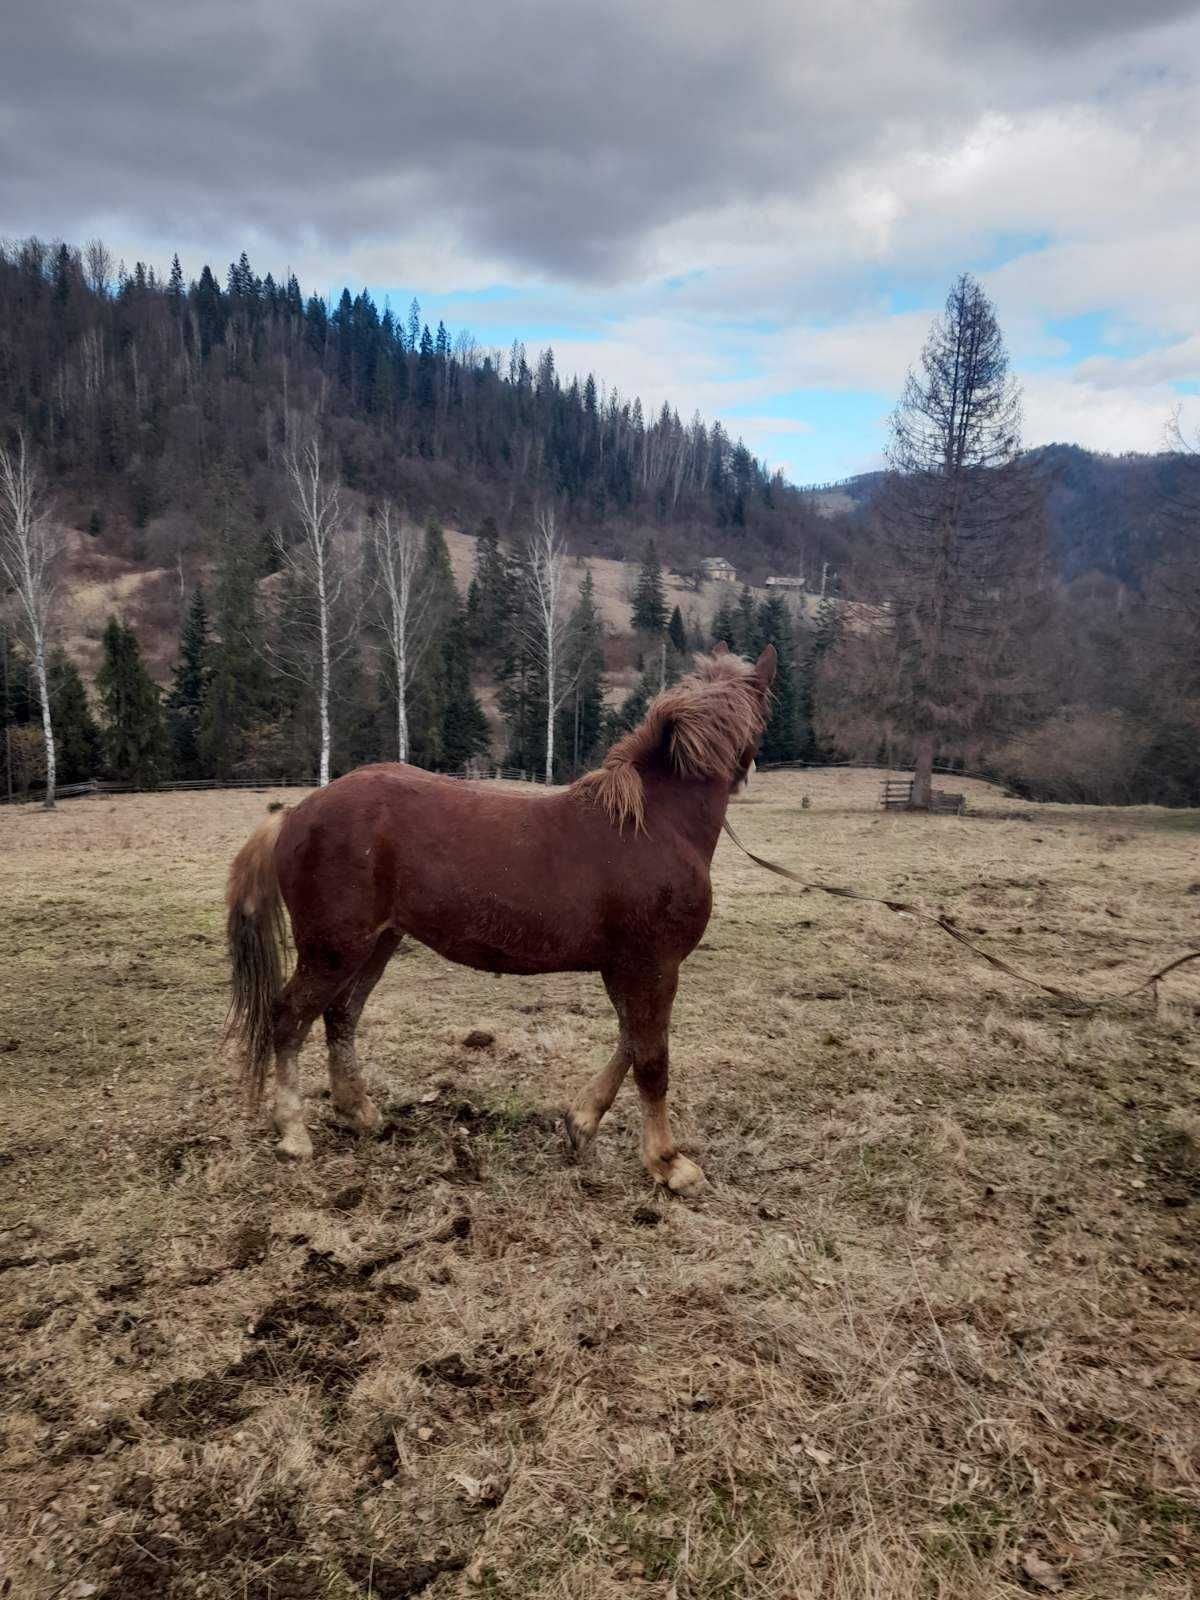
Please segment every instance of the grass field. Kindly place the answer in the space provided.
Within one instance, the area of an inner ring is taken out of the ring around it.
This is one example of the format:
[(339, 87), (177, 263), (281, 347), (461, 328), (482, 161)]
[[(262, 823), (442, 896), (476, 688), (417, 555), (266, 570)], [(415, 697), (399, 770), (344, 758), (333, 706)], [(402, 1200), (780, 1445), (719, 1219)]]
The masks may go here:
[[(224, 1008), (222, 876), (267, 796), (133, 797), (0, 812), (0, 1466), (0, 1594), (20, 1600), (458, 1596), (820, 1599), (1046, 1595), (1185, 1597), (1200, 1566), (1200, 1040), (1200, 969), (1094, 1015), (1015, 985), (924, 924), (787, 887), (720, 844), (708, 938), (685, 967), (673, 1038), (673, 1110), (681, 1143), (703, 1163), (711, 1185), (693, 1205), (651, 1191), (638, 1162), (636, 1096), (623, 1090), (586, 1166), (566, 1162), (556, 1113), (609, 1053), (614, 1021), (596, 978), (496, 979), (452, 967), (419, 949), (396, 958), (363, 1021), (361, 1054), (388, 1119), (383, 1138), (358, 1144), (329, 1124), (319, 1040), (305, 1051), (314, 1162), (280, 1166), (263, 1127), (242, 1115), (217, 1044)], [(806, 872), (943, 909), (991, 951), (1065, 986), (1108, 995), (1200, 940), (1200, 816), (1027, 806), (974, 784), (964, 819), (881, 815), (874, 773), (761, 777), (733, 817), (748, 846)]]

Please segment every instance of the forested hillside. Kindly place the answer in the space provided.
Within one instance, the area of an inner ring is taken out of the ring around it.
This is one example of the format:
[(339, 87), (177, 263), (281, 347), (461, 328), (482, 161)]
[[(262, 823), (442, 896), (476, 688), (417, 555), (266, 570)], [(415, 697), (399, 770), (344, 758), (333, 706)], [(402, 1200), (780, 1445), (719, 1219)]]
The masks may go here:
[(472, 529), (490, 515), (504, 536), (523, 533), (538, 506), (553, 502), (577, 552), (636, 558), (651, 527), (667, 562), (693, 562), (714, 547), (750, 573), (841, 556), (843, 533), (715, 423), (663, 411), (646, 418), (639, 399), (604, 387), (602, 375), (559, 377), (552, 351), (485, 351), (465, 332), (427, 326), (415, 299), (401, 314), (347, 288), (333, 307), (291, 278), (258, 277), (245, 255), (220, 276), (207, 265), (188, 283), (177, 259), (165, 283), (141, 263), (120, 274), (101, 245), (78, 251), (28, 240), (0, 252), (0, 420), (26, 427), (60, 493), (105, 546), (115, 524), (129, 524), (148, 560), (160, 557), (163, 540), (203, 543), (208, 485), (218, 470), (260, 529), (282, 511), (279, 460), (288, 412), (318, 414), (337, 449), (343, 482), (368, 497), (390, 496), (419, 519), (430, 515)]
[[(1194, 494), (1195, 461), (1183, 452), (1166, 450), (1156, 455), (1104, 455), (1069, 444), (1053, 444), (1027, 452), (1044, 492), (1048, 551), (1055, 574), (1068, 582), (1094, 573), (1138, 589), (1171, 554), (1178, 532), (1178, 508)], [(816, 508), (835, 508), (839, 517), (867, 515), (883, 484), (884, 474), (869, 472), (813, 493)], [(1164, 439), (1169, 420), (1164, 416)]]
[[(696, 650), (721, 637), (743, 652), (774, 642), (781, 656), (779, 695), (763, 754), (770, 759), (853, 758), (907, 765), (913, 754), (891, 694), (903, 665), (888, 615), (895, 581), (879, 526), (880, 473), (817, 494), (788, 486), (715, 422), (643, 413), (639, 400), (606, 389), (601, 374), (563, 380), (549, 351), (483, 351), (466, 332), (428, 327), (415, 300), (402, 315), (346, 290), (333, 305), (240, 259), (224, 273), (118, 269), (99, 243), (80, 251), (30, 240), (0, 248), (0, 444), (24, 436), (45, 480), (46, 504), (66, 534), (49, 659), (49, 695), (62, 738), (61, 776), (311, 778), (326, 747), (332, 771), (396, 754), (449, 771), (487, 761), (566, 778), (592, 763)], [(983, 692), (971, 717), (938, 735), (937, 760), (987, 770), (1042, 798), (1200, 802), (1200, 456), (1103, 458), (1057, 444), (1027, 457), (1035, 489), (1021, 527), (1023, 586), (976, 597), (1015, 612), (1003, 695)], [(0, 717), (15, 788), (39, 781), (40, 704), (15, 604), (0, 612)], [(294, 458), (301, 437), (320, 442), (322, 489), (336, 512), (330, 614), (318, 619)], [(411, 563), (411, 638), (399, 652), (380, 584), (384, 526), (405, 532), (391, 554)], [(828, 580), (830, 599), (749, 587), (771, 573)], [(554, 570), (561, 613), (550, 641), (538, 634), (538, 586)], [(717, 554), (735, 564), (738, 587), (702, 586), (700, 560)], [(534, 562), (530, 536), (551, 516), (560, 569)], [(560, 677), (547, 688), (547, 643)]]

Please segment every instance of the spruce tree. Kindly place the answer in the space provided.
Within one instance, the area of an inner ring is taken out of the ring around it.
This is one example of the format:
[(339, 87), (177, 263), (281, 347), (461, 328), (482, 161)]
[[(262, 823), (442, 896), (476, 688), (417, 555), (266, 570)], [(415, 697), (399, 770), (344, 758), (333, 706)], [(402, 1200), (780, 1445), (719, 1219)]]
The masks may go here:
[(689, 645), (686, 629), (680, 608), (677, 604), (672, 611), (667, 631), (671, 647), (682, 656), (686, 656), (689, 650)]
[(450, 558), (441, 524), (434, 518), (427, 527), (418, 588), (426, 598), (423, 625), (429, 642), (411, 679), (409, 697), (410, 762), (437, 770), (448, 765), (444, 741), (444, 723), (447, 701), (446, 639), (460, 609)]
[(753, 650), (757, 653), (769, 643), (774, 645), (777, 653), (777, 667), (772, 694), (769, 719), (761, 742), (759, 759), (765, 762), (795, 761), (801, 754), (796, 677), (795, 642), (791, 616), (782, 597), (773, 596), (759, 607)]
[(51, 655), (48, 665), (48, 679), (55, 733), (58, 777), (65, 784), (85, 782), (98, 774), (103, 764), (103, 740), (88, 700), (86, 689), (79, 671), (62, 650), (58, 649)]
[(172, 687), (165, 700), (166, 719), (173, 771), (177, 778), (190, 781), (205, 776), (201, 756), (201, 721), (210, 672), (208, 612), (203, 589), (197, 586), (181, 633), (179, 658), (174, 669)]
[(652, 539), (645, 547), (633, 602), (632, 622), (635, 630), (656, 636), (662, 633), (666, 625), (667, 617), (662, 571)]
[(607, 712), (604, 721), (604, 743), (606, 747), (611, 746), (618, 739), (638, 726), (644, 717), (655, 691), (647, 676), (644, 672), (618, 709)]
[(446, 629), (442, 649), (444, 688), (441, 737), (442, 761), (447, 770), (458, 770), (474, 757), (488, 752), (490, 743), (486, 718), (479, 702), (472, 689), (470, 677), (470, 658), (465, 618), (457, 607)]
[(840, 640), (842, 624), (840, 608), (834, 600), (826, 598), (819, 606), (809, 645), (803, 656), (798, 682), (798, 718), (801, 759), (815, 761), (820, 753), (815, 728), (820, 672), (824, 657), (835, 649)]
[(114, 777), (142, 788), (154, 788), (164, 775), (169, 757), (158, 688), (144, 667), (137, 639), (131, 628), (112, 615), (103, 634), (103, 661), (96, 680), (105, 718), (104, 736), (108, 768)]
[(497, 669), (498, 703), (508, 734), (504, 763), (532, 775), (544, 766), (546, 717), (545, 680), (530, 642), (536, 633), (524, 611), (530, 604), (531, 586), (527, 570), (528, 550), (522, 547), (513, 554), (508, 571), (508, 584), (512, 599), (506, 623), (504, 653)]
[(226, 471), (218, 470), (212, 485), (211, 514), (220, 531), (212, 633), (208, 647), (209, 675), (202, 701), (198, 735), (200, 764), (204, 776), (223, 778), (236, 775), (251, 743), (262, 744), (262, 739), (251, 740), (249, 731), (266, 723), (272, 711), (257, 594), (259, 563), (234, 480)]
[(468, 599), (468, 633), (471, 647), (494, 655), (502, 651), (512, 596), (509, 563), (500, 545), (495, 519), (489, 516), (484, 519), (477, 536), (475, 573)]
[(740, 596), (736, 613), (736, 640), (733, 646), (737, 653), (748, 657), (755, 653), (755, 645), (757, 640), (758, 616), (756, 604), (749, 585), (744, 585)]
[(714, 617), (712, 625), (712, 645), (723, 643), (731, 650), (736, 652), (739, 648), (739, 626), (738, 615), (729, 597), (724, 597)]
[(567, 679), (575, 682), (559, 711), (556, 743), (560, 768), (575, 776), (589, 768), (600, 747), (603, 730), (603, 640), (601, 620), (595, 604), (593, 575), (588, 567), (580, 589), (579, 600), (570, 621), (565, 669)]

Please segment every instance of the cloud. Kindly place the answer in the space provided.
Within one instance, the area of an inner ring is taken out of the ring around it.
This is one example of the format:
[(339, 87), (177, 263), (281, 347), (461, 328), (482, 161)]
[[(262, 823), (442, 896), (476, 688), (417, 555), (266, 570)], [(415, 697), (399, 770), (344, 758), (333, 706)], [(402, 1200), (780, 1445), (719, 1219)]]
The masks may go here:
[(442, 0), (436, 8), (352, 0), (334, 9), (311, 0), (212, 0), (203, 8), (129, 0), (43, 0), (6, 20), (0, 204), (11, 225), (70, 231), (99, 211), (135, 230), (195, 240), (257, 232), (291, 253), (381, 254), (416, 236), (453, 236), (460, 258), (482, 257), (517, 272), (604, 282), (687, 265), (688, 224), (736, 216), (741, 207), (801, 207), (831, 189), (841, 192), (844, 224), (863, 242), (885, 245), (906, 214), (905, 185), (886, 181), (899, 153), (909, 168), (957, 148), (984, 106), (1022, 110), (1051, 63), (1071, 89), (1084, 43), (1090, 90), (1120, 79), (1146, 37), (1162, 55), (1164, 24), (1189, 32), (1194, 4), (1018, 6), (1010, 18), (980, 0), (967, 10), (927, 0), (872, 5), (753, 0), (733, 9), (715, 0), (612, 0), (600, 7), (583, 0)]
[[(375, 0), (210, 0), (203, 6), (141, 0), (48, 0), (9, 8), (0, 60), (0, 212), (9, 231), (81, 239), (98, 232), (124, 257), (222, 266), (245, 247), (259, 270), (295, 270), (306, 288), (352, 284), (459, 295), (501, 284), (522, 290), (521, 312), (571, 331), (555, 344), (562, 370), (591, 370), (626, 393), (752, 425), (758, 438), (786, 395), (804, 421), (803, 392), (858, 389), (893, 399), (953, 276), (965, 266), (982, 273), (1020, 364), (1055, 353), (1048, 321), (1098, 313), (1191, 359), (1196, 325), (1196, 174), (1200, 169), (1200, 0), (1012, 0), (742, 0), (605, 0), (442, 0), (434, 7)], [(1140, 440), (1170, 383), (1157, 368), (1119, 363), (1031, 386), (1030, 421), (1049, 427), (1057, 404), (1094, 438), (1115, 438), (1123, 417)]]

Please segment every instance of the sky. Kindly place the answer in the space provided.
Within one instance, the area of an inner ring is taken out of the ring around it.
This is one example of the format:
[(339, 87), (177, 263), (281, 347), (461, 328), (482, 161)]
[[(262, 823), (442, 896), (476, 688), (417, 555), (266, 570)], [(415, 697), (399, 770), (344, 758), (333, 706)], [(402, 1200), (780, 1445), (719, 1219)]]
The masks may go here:
[(552, 346), (562, 376), (593, 371), (606, 389), (721, 422), (794, 482), (828, 482), (881, 464), (888, 415), (955, 275), (974, 271), (993, 299), (1024, 394), (1024, 442), (1066, 441), (1105, 451), (1162, 449), (1173, 408), (1200, 428), (1200, 0), (655, 0), (343, 0), (336, 6), (305, 0), (46, 0), (20, 7), (8, 0), (0, 62), (0, 226), (9, 237), (103, 238), (120, 258), (165, 267), (177, 250), (190, 277), (208, 260), (220, 273), (244, 248), (258, 273), (295, 271), (307, 293), (366, 287), (404, 313), (415, 294), (430, 322), (470, 331), (482, 347)]

